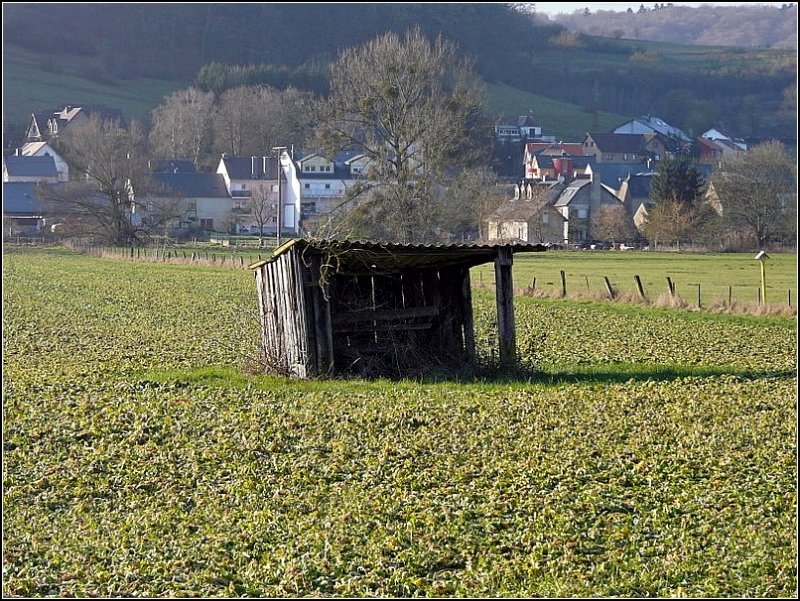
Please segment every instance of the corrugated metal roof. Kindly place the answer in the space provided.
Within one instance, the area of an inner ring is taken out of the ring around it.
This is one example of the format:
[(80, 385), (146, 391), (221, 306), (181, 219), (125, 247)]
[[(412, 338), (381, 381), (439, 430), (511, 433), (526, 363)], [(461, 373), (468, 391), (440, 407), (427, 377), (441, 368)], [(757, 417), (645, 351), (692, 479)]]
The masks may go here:
[[(379, 273), (391, 273), (409, 270), (457, 267), (471, 267), (493, 261), (497, 256), (499, 249), (509, 247), (513, 253), (526, 252), (542, 252), (548, 249), (545, 245), (530, 244), (493, 245), (467, 244), (438, 245), (430, 244), (406, 244), (348, 240), (293, 239), (283, 244), (274, 251), (272, 260), (293, 249), (309, 259), (312, 255), (323, 256), (334, 264), (337, 273), (348, 274)], [(251, 265), (250, 269), (255, 269), (270, 261), (264, 261)]]

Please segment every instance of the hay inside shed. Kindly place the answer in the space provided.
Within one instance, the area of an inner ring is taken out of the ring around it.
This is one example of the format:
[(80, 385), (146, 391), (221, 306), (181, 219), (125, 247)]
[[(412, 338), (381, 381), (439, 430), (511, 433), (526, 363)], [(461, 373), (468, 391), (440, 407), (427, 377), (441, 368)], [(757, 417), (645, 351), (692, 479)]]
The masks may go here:
[(406, 245), (369, 242), (295, 239), (277, 248), (271, 259), (250, 265), (254, 269), (259, 301), (263, 356), (268, 370), (301, 378), (345, 374), (397, 377), (416, 375), (431, 370), (458, 370), (476, 364), (470, 274), (470, 267), (495, 261), (500, 361), (510, 365), (516, 362), (511, 268), (513, 253), (544, 251), (542, 245)]

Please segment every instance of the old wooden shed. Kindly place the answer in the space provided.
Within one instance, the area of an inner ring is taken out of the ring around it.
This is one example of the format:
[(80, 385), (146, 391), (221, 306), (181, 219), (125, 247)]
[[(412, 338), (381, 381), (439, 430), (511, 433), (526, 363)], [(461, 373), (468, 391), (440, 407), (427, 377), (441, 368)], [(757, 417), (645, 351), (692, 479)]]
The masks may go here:
[(500, 361), (505, 364), (516, 363), (512, 270), (513, 253), (544, 251), (544, 245), (407, 245), (372, 242), (294, 239), (277, 248), (270, 260), (253, 264), (258, 295), (264, 359), (269, 370), (301, 378), (350, 373), (363, 376), (403, 376), (421, 373), (431, 368), (456, 370), (475, 363), (470, 267), (494, 261), (495, 267)]

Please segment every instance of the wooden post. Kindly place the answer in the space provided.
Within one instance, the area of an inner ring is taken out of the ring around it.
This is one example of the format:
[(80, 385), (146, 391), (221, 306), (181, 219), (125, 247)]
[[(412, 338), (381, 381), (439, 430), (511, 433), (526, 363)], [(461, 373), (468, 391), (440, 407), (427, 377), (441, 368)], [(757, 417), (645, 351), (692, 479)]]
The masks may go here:
[(766, 291), (766, 286), (765, 263), (765, 259), (760, 260), (761, 278), (761, 299), (760, 303), (767, 304)]
[(463, 268), (461, 276), (462, 278), (462, 307), (464, 352), (466, 360), (469, 364), (474, 364), (476, 359), (472, 301), (470, 272), (469, 268)]
[(729, 286), (728, 291), (728, 305), (731, 306), (732, 304), (732, 286)]
[(639, 275), (635, 275), (634, 277), (637, 288), (638, 293), (640, 298), (645, 299), (645, 294), (641, 280)]
[(566, 282), (566, 277), (565, 272), (564, 270), (560, 270), (561, 285), (562, 291), (562, 297), (566, 297), (567, 293)]
[(588, 293), (590, 291), (590, 287), (589, 283), (588, 276), (585, 276), (586, 288)]
[(312, 305), (314, 317), (314, 332), (316, 360), (312, 371), (318, 376), (328, 375), (334, 371), (334, 361), (332, 324), (329, 301), (325, 297), (323, 287), (324, 283), (321, 276), (321, 257), (313, 256), (311, 260), (312, 294)]
[(791, 289), (789, 289), (788, 292), (788, 306), (790, 307), (792, 306), (791, 293)]
[(607, 290), (610, 298), (613, 299), (615, 298), (615, 294), (611, 284), (607, 276), (604, 276), (604, 279)]
[(516, 365), (516, 351), (515, 328), (513, 300), (513, 287), (512, 274), (513, 254), (510, 246), (499, 247), (495, 263), (496, 297), (498, 325), (500, 364), (505, 367), (510, 367)]
[(666, 277), (666, 278), (668, 286), (668, 291), (670, 295), (670, 297), (674, 298), (675, 296), (675, 287), (673, 282), (669, 276)]

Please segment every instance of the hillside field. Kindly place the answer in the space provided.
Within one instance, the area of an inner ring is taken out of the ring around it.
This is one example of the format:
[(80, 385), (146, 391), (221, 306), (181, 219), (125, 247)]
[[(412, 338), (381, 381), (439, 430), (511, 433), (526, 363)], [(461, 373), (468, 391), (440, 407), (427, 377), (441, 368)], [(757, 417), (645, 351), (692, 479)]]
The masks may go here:
[[(355, 596), (566, 597), (570, 596), (795, 597), (797, 593), (797, 317), (743, 316), (519, 296), (516, 300), (518, 345), (526, 376), (492, 375), (467, 380), (379, 381), (352, 380), (298, 381), (249, 374), (244, 368), (258, 338), (254, 279), (249, 270), (88, 257), (63, 249), (5, 248), (3, 275), (3, 596)], [(494, 294), (475, 280), (475, 323), (480, 355), (489, 361), (495, 344)], [(775, 282), (793, 277), (791, 260), (772, 264)], [(553, 268), (565, 264), (569, 253), (553, 254)], [(576, 263), (596, 260), (574, 253)], [(530, 265), (515, 258), (520, 274)]]

